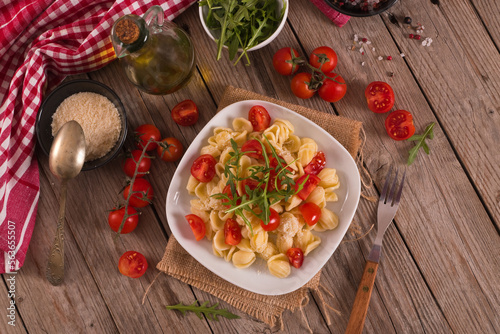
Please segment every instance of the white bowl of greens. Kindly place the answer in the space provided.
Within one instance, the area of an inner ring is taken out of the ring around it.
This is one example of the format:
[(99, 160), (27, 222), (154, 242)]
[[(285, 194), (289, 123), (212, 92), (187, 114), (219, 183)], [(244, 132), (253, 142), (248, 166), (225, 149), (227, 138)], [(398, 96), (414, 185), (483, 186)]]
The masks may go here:
[[(203, 0), (199, 2), (199, 15), (204, 29), (210, 38), (216, 42), (218, 46), (217, 51), (217, 60), (221, 59), (223, 47), (228, 49), (230, 60), (234, 60), (236, 64), (244, 55), (249, 63), (247, 52), (257, 50), (267, 45), (273, 41), (284, 27), (288, 13), (289, 7), (289, 0), (259, 0), (249, 1), (245, 3), (238, 0)], [(240, 55), (236, 56), (239, 51)]]

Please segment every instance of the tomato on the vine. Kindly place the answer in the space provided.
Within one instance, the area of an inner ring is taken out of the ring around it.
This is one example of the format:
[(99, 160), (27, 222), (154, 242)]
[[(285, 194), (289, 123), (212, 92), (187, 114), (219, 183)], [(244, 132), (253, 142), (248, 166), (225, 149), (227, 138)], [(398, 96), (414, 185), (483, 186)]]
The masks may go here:
[(411, 137), (415, 132), (415, 128), (413, 122), (413, 118), (411, 113), (405, 110), (396, 110), (388, 115), (385, 122), (385, 127), (387, 132), (392, 139), (397, 140), (405, 140)]
[(261, 223), (260, 223), (262, 227), (265, 231), (273, 231), (277, 229), (280, 223), (280, 217), (279, 213), (275, 210), (271, 208), (270, 209), (270, 215), (269, 217), (270, 219), (267, 225), (261, 219)]
[[(150, 168), (151, 164), (151, 159), (145, 155), (141, 160), (142, 150), (133, 150), (131, 153), (131, 157), (125, 159), (123, 166), (123, 169), (126, 175), (132, 178), (135, 172), (137, 166), (137, 172), (136, 178), (140, 178), (144, 176), (146, 172), (148, 172)], [(137, 162), (140, 160), (139, 165)]]
[(130, 197), (129, 204), (132, 206), (137, 208), (144, 207), (150, 204), (153, 198), (154, 194), (153, 188), (150, 183), (146, 180), (142, 178), (137, 178), (139, 179), (135, 179), (133, 184), (127, 186), (124, 190), (123, 195), (125, 200), (127, 200), (132, 185), (132, 194)]
[[(124, 217), (125, 213), (125, 207), (118, 209), (114, 208), (108, 215), (108, 223), (110, 227), (113, 231), (118, 232), (119, 229)], [(138, 213), (132, 206), (128, 206), (127, 210), (129, 217), (125, 221), (124, 225), (120, 233), (125, 234), (132, 232), (137, 226), (139, 219)]]
[(334, 70), (337, 64), (337, 56), (334, 50), (327, 46), (322, 46), (313, 50), (310, 56), (309, 60), (309, 64), (316, 68), (321, 69), (325, 74)]
[(225, 223), (224, 226), (225, 243), (229, 245), (237, 245), (241, 242), (242, 236), (241, 232), (241, 228), (237, 221), (231, 218), (228, 218)]
[(134, 251), (126, 251), (120, 258), (118, 264), (118, 268), (121, 274), (133, 278), (137, 278), (142, 276), (145, 272), (148, 267), (147, 261), (145, 257), (141, 253)]
[(326, 160), (324, 152), (320, 151), (316, 153), (316, 154), (312, 159), (304, 168), (304, 173), (309, 174), (318, 175), (320, 171), (324, 168), (326, 164)]
[(183, 153), (183, 147), (180, 141), (173, 137), (169, 137), (162, 140), (158, 145), (157, 149), (157, 153), (163, 161), (172, 162), (176, 161), (180, 159)]
[(199, 118), (199, 114), (197, 105), (191, 100), (184, 100), (176, 105), (171, 112), (172, 119), (178, 124), (182, 126), (189, 126), (195, 124)]
[[(299, 56), (298, 52), (290, 47), (286, 47), (281, 49), (280, 49), (274, 54), (273, 59), (273, 67), (279, 74), (284, 75), (290, 75), (295, 73), (298, 69), (298, 64), (294, 63), (293, 58), (298, 58)], [(294, 57), (292, 57), (292, 49), (293, 53)]]
[(300, 98), (305, 99), (311, 98), (315, 93), (316, 91), (310, 88), (310, 84), (312, 80), (312, 76), (310, 73), (302, 72), (297, 74), (292, 78), (291, 83), (291, 89), (294, 95)]
[(325, 73), (326, 77), (321, 86), (318, 90), (318, 95), (324, 100), (328, 102), (337, 102), (345, 96), (347, 90), (347, 86), (344, 79), (340, 75), (333, 73)]
[(298, 268), (297, 269), (301, 267), (303, 263), (304, 257), (303, 251), (299, 248), (291, 248), (287, 250), (286, 255), (288, 256), (290, 264), (296, 268)]
[(196, 178), (199, 182), (206, 183), (211, 181), (215, 175), (216, 171), (215, 170), (215, 166), (217, 162), (213, 156), (209, 154), (204, 154), (197, 158), (193, 163), (191, 169), (191, 175)]
[(135, 129), (134, 133), (135, 135), (136, 146), (142, 150), (147, 143), (151, 140), (147, 147), (147, 151), (153, 150), (157, 148), (157, 141), (160, 141), (161, 137), (160, 131), (156, 126), (149, 124), (143, 124)]
[(312, 226), (316, 224), (319, 220), (321, 216), (321, 208), (316, 204), (312, 202), (307, 202), (299, 206), (299, 210), (301, 213), (304, 219), (309, 226)]
[(257, 140), (255, 139), (251, 139), (244, 143), (242, 147), (241, 148), (241, 152), (248, 156), (252, 158), (258, 159), (263, 159), (263, 149), (261, 143)]
[(378, 81), (374, 81), (368, 85), (365, 91), (365, 96), (367, 100), (368, 106), (370, 110), (376, 113), (384, 113), (389, 111), (393, 107), (395, 99), (394, 94), (392, 87), (388, 84), (384, 82)]
[(190, 214), (185, 216), (185, 217), (191, 228), (196, 240), (199, 241), (205, 236), (206, 232), (206, 226), (204, 221), (198, 216), (194, 214)]
[(271, 118), (267, 110), (262, 106), (256, 105), (251, 108), (249, 112), (248, 118), (251, 123), (253, 127), (253, 131), (259, 132), (264, 130), (269, 127), (271, 120)]
[(295, 188), (296, 192), (299, 188), (301, 184), (303, 187), (297, 194), (302, 200), (306, 200), (307, 198), (310, 194), (317, 186), (321, 180), (316, 175), (312, 175), (304, 174), (304, 175), (300, 177), (297, 181), (295, 185)]

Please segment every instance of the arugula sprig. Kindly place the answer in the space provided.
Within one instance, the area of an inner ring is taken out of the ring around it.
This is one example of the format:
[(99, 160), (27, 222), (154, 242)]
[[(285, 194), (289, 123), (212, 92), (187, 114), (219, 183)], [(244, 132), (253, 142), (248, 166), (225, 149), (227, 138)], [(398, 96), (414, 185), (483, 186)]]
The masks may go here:
[(217, 60), (221, 60), (222, 49), (225, 44), (228, 48), (230, 61), (234, 59), (239, 48), (243, 52), (234, 62), (235, 66), (244, 55), (249, 66), (250, 62), (247, 51), (251, 48), (270, 37), (274, 33), (282, 19), (284, 14), (286, 4), (283, 1), (283, 8), (279, 14), (277, 14), (277, 0), (203, 0), (199, 2), (199, 6), (208, 6), (208, 12), (205, 21), (208, 28), (217, 32), (220, 32), (220, 36), (217, 40)]
[[(228, 213), (232, 212), (241, 217), (253, 235), (252, 225), (243, 213), (245, 211), (249, 212), (259, 218), (267, 225), (270, 220), (270, 207), (271, 205), (284, 199), (286, 201), (292, 196), (301, 191), (305, 182), (300, 185), (295, 191), (295, 182), (292, 177), (292, 172), (286, 168), (295, 161), (293, 161), (288, 165), (285, 160), (278, 155), (274, 147), (269, 143), (268, 139), (264, 137), (270, 147), (272, 156), (278, 162), (276, 167), (270, 167), (271, 160), (266, 151), (266, 147), (262, 141), (257, 139), (261, 145), (263, 158), (265, 163), (263, 166), (253, 166), (249, 168), (249, 176), (245, 177), (239, 174), (240, 168), (239, 161), (244, 154), (253, 152), (241, 152), (236, 142), (231, 138), (231, 146), (233, 151), (229, 153), (229, 158), (224, 168), (224, 174), (227, 179), (226, 185), (230, 186), (232, 198), (226, 194), (220, 193), (212, 195), (213, 197), (224, 201), (228, 209), (224, 211)], [(238, 182), (243, 182), (248, 179), (253, 180), (256, 185), (254, 189), (245, 184), (245, 192), (242, 196), (238, 196), (237, 187)], [(274, 182), (274, 187), (269, 187), (270, 181)], [(271, 177), (272, 172), (276, 176), (273, 181)], [(281, 188), (278, 186), (281, 182)]]
[(203, 319), (202, 313), (210, 320), (218, 321), (218, 315), (229, 319), (237, 319), (241, 318), (237, 315), (233, 314), (225, 309), (219, 309), (215, 308), (220, 304), (217, 302), (212, 306), (208, 308), (208, 302), (205, 302), (199, 306), (197, 305), (198, 301), (194, 301), (191, 305), (185, 305), (181, 303), (176, 305), (166, 306), (167, 309), (180, 311), (184, 316), (187, 311), (193, 312), (201, 319)]
[(425, 141), (427, 138), (432, 140), (434, 137), (433, 128), (435, 125), (434, 121), (432, 123), (428, 125), (425, 129), (423, 134), (419, 135), (414, 135), (406, 140), (411, 141), (417, 141), (415, 145), (409, 152), (409, 156), (407, 164), (410, 165), (413, 163), (417, 155), (419, 149), (422, 147), (425, 153), (428, 154), (430, 153), (430, 149)]

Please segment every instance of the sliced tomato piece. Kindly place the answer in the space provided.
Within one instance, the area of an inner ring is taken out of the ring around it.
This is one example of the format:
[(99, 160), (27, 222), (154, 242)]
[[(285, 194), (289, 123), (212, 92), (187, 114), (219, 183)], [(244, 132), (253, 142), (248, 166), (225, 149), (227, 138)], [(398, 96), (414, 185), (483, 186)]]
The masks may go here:
[(384, 82), (378, 81), (374, 81), (368, 85), (365, 91), (365, 96), (367, 100), (368, 106), (370, 110), (376, 113), (384, 113), (389, 111), (393, 107), (395, 99), (394, 94), (392, 87), (388, 84)]
[(137, 278), (142, 276), (148, 268), (148, 264), (145, 256), (138, 252), (134, 251), (126, 251), (120, 258), (118, 264), (118, 268), (121, 274), (133, 278)]
[(297, 269), (301, 267), (303, 263), (304, 257), (303, 251), (299, 248), (291, 248), (287, 250), (287, 255), (289, 259), (290, 264), (296, 268), (298, 268)]
[(191, 175), (201, 182), (206, 183), (211, 181), (215, 175), (216, 171), (215, 170), (215, 166), (217, 162), (213, 156), (209, 154), (204, 154), (197, 158), (193, 163), (191, 170)]
[(277, 229), (280, 223), (280, 217), (279, 213), (275, 210), (271, 208), (270, 209), (270, 215), (269, 217), (270, 219), (267, 225), (265, 222), (261, 220), (261, 224), (262, 228), (266, 231), (273, 231)]
[(191, 100), (184, 100), (175, 106), (172, 110), (171, 115), (174, 121), (178, 124), (182, 126), (188, 126), (192, 125), (196, 123), (199, 117), (198, 109), (195, 103)]
[(411, 113), (405, 110), (397, 110), (388, 115), (385, 122), (385, 126), (386, 130), (390, 137), (396, 140), (405, 140), (411, 137), (415, 132), (415, 127), (413, 123), (413, 118)]
[(194, 214), (190, 214), (185, 216), (185, 217), (191, 228), (196, 240), (199, 241), (205, 236), (206, 232), (206, 226), (204, 221), (198, 216)]
[(224, 227), (225, 243), (229, 245), (237, 245), (241, 242), (242, 236), (241, 232), (241, 228), (237, 221), (231, 218), (228, 218), (225, 223)]
[(313, 175), (305, 174), (298, 179), (295, 185), (295, 190), (298, 191), (301, 184), (303, 187), (297, 194), (302, 200), (306, 200), (307, 198), (310, 194), (317, 186), (321, 180), (320, 179), (320, 178), (315, 175)]
[(264, 130), (269, 127), (271, 120), (271, 118), (267, 110), (262, 106), (258, 105), (254, 106), (250, 109), (248, 118), (251, 123), (253, 127), (253, 130), (259, 132)]
[(316, 204), (311, 202), (307, 202), (298, 207), (300, 208), (299, 209), (306, 222), (309, 226), (312, 226), (316, 224), (319, 220), (321, 216), (321, 208)]
[(256, 159), (261, 160), (263, 159), (263, 149), (261, 144), (258, 140), (252, 139), (244, 143), (241, 149), (241, 152), (248, 156)]
[(320, 151), (316, 153), (316, 154), (313, 158), (304, 169), (305, 174), (317, 175), (324, 168), (326, 164), (326, 160), (324, 152)]

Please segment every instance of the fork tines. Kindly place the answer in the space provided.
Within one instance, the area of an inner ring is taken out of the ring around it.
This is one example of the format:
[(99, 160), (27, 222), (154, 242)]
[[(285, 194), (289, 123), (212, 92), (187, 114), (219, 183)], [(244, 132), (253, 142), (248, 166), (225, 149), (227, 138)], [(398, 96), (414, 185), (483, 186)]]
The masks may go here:
[(389, 191), (389, 186), (391, 179), (392, 170), (392, 166), (391, 166), (388, 173), (380, 196), (379, 201), (385, 204), (390, 202), (391, 206), (398, 204), (400, 200), (405, 179), (406, 173), (406, 168), (404, 171), (403, 176), (400, 182), (399, 187), (396, 194), (398, 175), (399, 171), (397, 168), (396, 171), (395, 176), (392, 182), (392, 185)]

